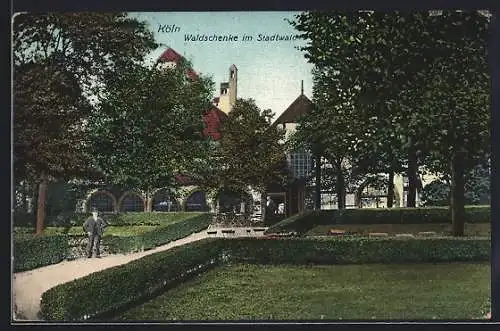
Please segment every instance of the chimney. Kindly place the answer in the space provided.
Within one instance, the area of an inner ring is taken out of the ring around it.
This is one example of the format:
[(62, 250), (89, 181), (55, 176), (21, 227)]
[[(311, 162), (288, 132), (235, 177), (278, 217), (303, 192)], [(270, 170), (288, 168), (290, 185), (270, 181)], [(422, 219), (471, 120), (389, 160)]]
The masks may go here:
[(303, 80), (301, 80), (301, 95), (305, 94), (304, 93)]

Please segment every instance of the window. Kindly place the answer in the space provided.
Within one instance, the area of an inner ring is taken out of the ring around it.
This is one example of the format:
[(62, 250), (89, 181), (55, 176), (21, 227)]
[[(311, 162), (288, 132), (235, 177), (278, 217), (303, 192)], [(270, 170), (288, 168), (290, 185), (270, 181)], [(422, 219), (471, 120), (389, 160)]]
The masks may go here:
[(101, 212), (113, 212), (114, 208), (113, 199), (108, 193), (100, 191), (101, 192), (97, 192), (92, 195), (89, 202), (89, 206), (88, 210), (91, 210), (96, 209)]
[(142, 199), (142, 198), (137, 195), (133, 194), (129, 195), (128, 195), (122, 200), (121, 207), (121, 211), (124, 212), (143, 212), (144, 210), (144, 203)]
[(288, 164), (291, 171), (295, 179), (310, 177), (312, 170), (312, 158), (310, 153), (303, 151), (295, 151), (297, 152), (290, 153), (288, 159)]
[(206, 201), (206, 197), (204, 192), (198, 191), (193, 193), (187, 198), (186, 203), (186, 211), (206, 211), (208, 208)]

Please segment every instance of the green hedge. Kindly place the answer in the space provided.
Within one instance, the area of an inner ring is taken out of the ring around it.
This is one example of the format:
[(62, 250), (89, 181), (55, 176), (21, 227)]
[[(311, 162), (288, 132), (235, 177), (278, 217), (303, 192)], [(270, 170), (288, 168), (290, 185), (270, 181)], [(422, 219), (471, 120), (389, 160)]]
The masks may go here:
[(491, 244), (489, 239), (440, 238), (426, 239), (409, 239), (353, 237), (354, 238), (302, 239), (255, 239), (247, 238), (230, 241), (228, 247), (232, 255), (232, 259), (241, 262), (261, 264), (293, 264), (297, 265), (310, 264), (341, 264), (384, 263), (413, 263), (436, 262), (465, 261), (490, 261)]
[[(415, 224), (438, 223), (451, 223), (451, 210), (447, 207), (421, 207), (419, 208), (374, 208), (309, 211), (288, 218), (270, 227), (266, 233), (274, 233), (284, 231), (295, 231), (299, 233), (304, 233), (316, 226), (320, 225), (351, 224)], [(466, 223), (487, 223), (491, 222), (491, 206), (466, 206)]]
[[(169, 225), (161, 226), (151, 231), (133, 236), (108, 236), (105, 234), (102, 240), (102, 246), (106, 246), (108, 252), (113, 254), (118, 253), (127, 253), (151, 249), (185, 237), (193, 233), (206, 229), (212, 220), (212, 214), (192, 213), (176, 213), (181, 215), (177, 215), (178, 219), (192, 217), (181, 221), (163, 216), (164, 223)], [(15, 239), (14, 250), (15, 259), (14, 270), (16, 272), (23, 271), (58, 263), (70, 256), (69, 238), (79, 239), (85, 235), (48, 235), (37, 237), (30, 235), (26, 235), (26, 237), (18, 236), (22, 239)], [(121, 220), (127, 220), (134, 215), (127, 215), (126, 217), (122, 217)], [(167, 220), (178, 222), (168, 224)], [(147, 213), (146, 215), (154, 215), (154, 213)]]
[(219, 264), (220, 245), (211, 239), (207, 239), (184, 246), (174, 248), (170, 250), (149, 255), (124, 265), (107, 269), (70, 282), (59, 285), (42, 294), (40, 316), (45, 320), (83, 320), (108, 314), (127, 306), (132, 302), (142, 300), (151, 296), (165, 288), (201, 271), (215, 266)]
[[(113, 213), (105, 214), (101, 217), (109, 223), (116, 226), (139, 225), (161, 225), (174, 223), (193, 216), (203, 214), (198, 212), (126, 212), (122, 213)], [(77, 226), (82, 225), (86, 219), (92, 215), (91, 213), (65, 213), (54, 216), (47, 216), (45, 223), (48, 226)], [(16, 212), (14, 215), (14, 225), (21, 227), (33, 227), (35, 223), (35, 216), (32, 214), (21, 212)]]
[(45, 236), (26, 238), (20, 240), (14, 241), (13, 249), (14, 251), (14, 272), (17, 272), (29, 270), (44, 266), (61, 262), (65, 259), (69, 251), (69, 245), (67, 236), (63, 235), (56, 235), (54, 236)]
[(451, 238), (417, 239), (381, 239), (359, 238), (340, 238), (324, 240), (314, 239), (266, 239), (247, 238), (243, 239), (207, 239), (150, 255), (124, 265), (111, 268), (55, 287), (42, 294), (41, 318), (48, 320), (69, 320), (98, 319), (131, 307), (137, 302), (146, 300), (192, 275), (226, 262), (266, 264), (338, 264), (361, 263), (408, 263), (470, 261), (488, 261), (490, 257), (490, 241), (486, 239), (455, 239)]
[(133, 236), (120, 237), (116, 236), (103, 237), (103, 244), (107, 246), (110, 253), (126, 253), (151, 249), (188, 236), (193, 233), (201, 231), (207, 228), (212, 222), (212, 214), (200, 214), (183, 221), (164, 226), (159, 227), (154, 230)]

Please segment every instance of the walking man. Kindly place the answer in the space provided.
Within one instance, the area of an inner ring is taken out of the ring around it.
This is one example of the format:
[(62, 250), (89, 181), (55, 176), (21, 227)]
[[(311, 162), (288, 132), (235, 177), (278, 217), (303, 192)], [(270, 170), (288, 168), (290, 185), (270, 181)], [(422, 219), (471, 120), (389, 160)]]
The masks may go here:
[(100, 256), (100, 241), (103, 234), (104, 230), (107, 225), (105, 221), (100, 217), (97, 210), (93, 210), (92, 215), (84, 222), (83, 227), (84, 231), (88, 234), (87, 255), (88, 259), (92, 257), (92, 252), (95, 244), (95, 255), (98, 259)]

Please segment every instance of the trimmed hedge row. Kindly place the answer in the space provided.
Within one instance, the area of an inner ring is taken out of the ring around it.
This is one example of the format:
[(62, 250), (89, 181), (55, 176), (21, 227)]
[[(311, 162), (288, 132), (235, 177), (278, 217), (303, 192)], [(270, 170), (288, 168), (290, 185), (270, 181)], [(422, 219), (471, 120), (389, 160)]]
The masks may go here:
[(177, 247), (163, 252), (152, 254), (124, 265), (111, 268), (90, 275), (55, 287), (42, 294), (40, 316), (45, 320), (83, 320), (113, 312), (133, 302), (152, 296), (160, 290), (189, 277), (202, 269), (208, 269), (219, 264), (219, 255), (220, 247), (211, 240), (205, 240), (185, 246)]
[[(267, 233), (275, 233), (283, 231), (295, 231), (299, 233), (304, 233), (316, 226), (321, 225), (348, 224), (416, 224), (439, 223), (451, 223), (451, 210), (447, 207), (421, 207), (419, 208), (377, 208), (353, 209), (331, 210), (321, 210), (307, 211), (303, 213), (295, 215), (268, 228)], [(466, 223), (487, 223), (491, 222), (491, 206), (466, 206)]]
[[(102, 240), (102, 246), (105, 246), (108, 252), (113, 254), (118, 253), (127, 253), (151, 249), (188, 236), (193, 233), (206, 229), (212, 220), (212, 214), (189, 213), (189, 215), (197, 215), (182, 221), (159, 227), (151, 231), (133, 236), (119, 237), (121, 236), (104, 236)], [(24, 271), (52, 264), (58, 263), (70, 257), (70, 238), (80, 238), (84, 236), (59, 235), (46, 235), (48, 236), (33, 237), (17, 240), (15, 240), (14, 251), (15, 258), (14, 268), (14, 272)]]
[[(140, 225), (158, 225), (174, 223), (183, 219), (202, 214), (203, 213), (198, 212), (126, 212), (124, 213), (117, 213), (105, 214), (102, 216), (105, 221), (115, 226)], [(46, 216), (46, 222), (47, 226), (78, 226), (82, 225), (86, 219), (92, 215), (91, 213), (69, 213), (55, 216)], [(30, 227), (34, 226), (35, 219), (33, 214), (24, 213), (22, 212), (16, 212), (14, 215), (14, 226)]]
[(188, 236), (193, 233), (201, 231), (207, 228), (212, 222), (212, 214), (200, 214), (200, 215), (175, 223), (169, 225), (156, 228), (155, 230), (132, 236), (121, 237), (117, 236), (109, 236), (103, 238), (103, 244), (107, 247), (109, 252), (113, 254), (120, 253), (126, 253), (152, 249), (154, 248)]
[(311, 264), (352, 264), (375, 263), (413, 263), (463, 261), (490, 261), (491, 244), (489, 239), (460, 239), (448, 238), (414, 239), (378, 238), (354, 237), (352, 238), (305, 239), (282, 239), (274, 240), (266, 239), (254, 240), (246, 238), (230, 242), (229, 248), (234, 260), (241, 262), (260, 264), (292, 264), (296, 265)]
[(43, 294), (41, 304), (41, 318), (48, 320), (71, 320), (98, 319), (132, 306), (139, 301), (148, 299), (192, 275), (226, 262), (266, 264), (338, 264), (361, 263), (408, 263), (470, 261), (488, 261), (490, 257), (490, 241), (486, 239), (405, 239), (338, 238), (325, 240), (311, 239), (266, 239), (246, 238), (244, 239), (207, 239), (150, 255), (124, 265), (112, 268), (54, 287)]
[(14, 242), (13, 248), (14, 256), (14, 272), (17, 272), (29, 270), (44, 266), (61, 262), (66, 258), (69, 250), (69, 245), (67, 236), (63, 235), (56, 235), (52, 236), (42, 236), (22, 239)]

